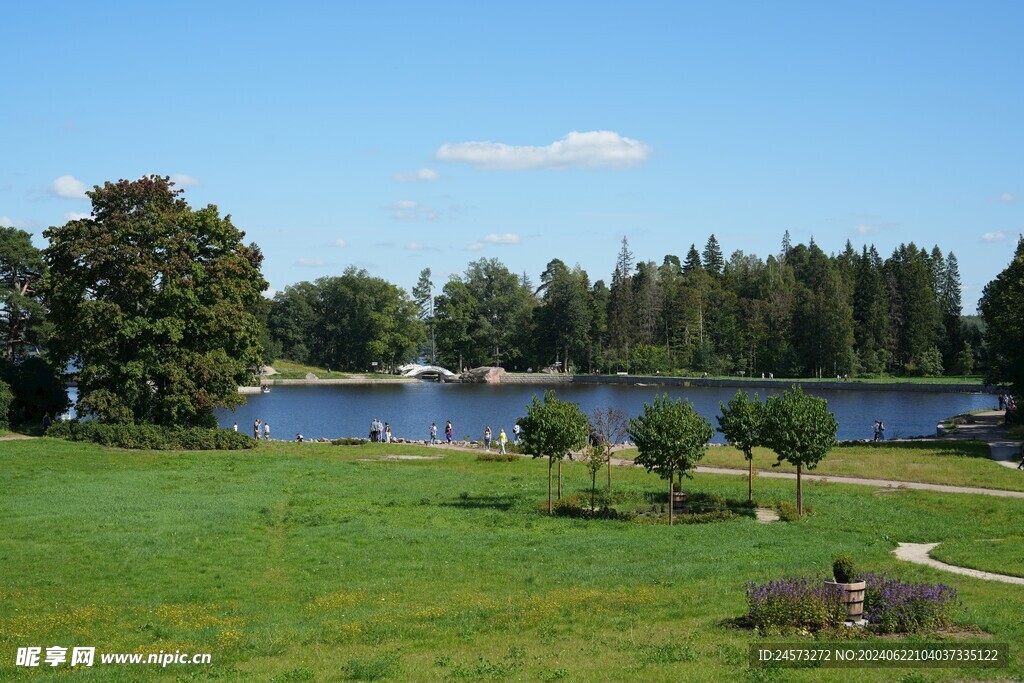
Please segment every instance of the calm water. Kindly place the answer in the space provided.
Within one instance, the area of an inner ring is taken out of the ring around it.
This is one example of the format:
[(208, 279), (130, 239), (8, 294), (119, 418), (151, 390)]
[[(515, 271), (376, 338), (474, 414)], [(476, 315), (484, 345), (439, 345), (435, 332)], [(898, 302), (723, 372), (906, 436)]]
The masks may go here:
[[(436, 422), (442, 437), (445, 421), (452, 420), (457, 438), (481, 438), (485, 426), (490, 426), (495, 436), (503, 426), (509, 434), (517, 417), (524, 415), (533, 394), (542, 395), (545, 387), (533, 385), (440, 384), (427, 382), (417, 384), (336, 385), (314, 386), (274, 386), (271, 393), (249, 396), (247, 404), (233, 412), (220, 410), (218, 417), (221, 427), (230, 428), (236, 419), (240, 430), (250, 434), (253, 421), (258, 417), (270, 423), (272, 439), (293, 439), (298, 432), (309, 438), (353, 436), (366, 437), (373, 417), (390, 422), (394, 437), (427, 439), (429, 424)], [(839, 424), (838, 439), (871, 439), (873, 420), (880, 419), (886, 424), (885, 438), (932, 435), (941, 418), (974, 410), (996, 406), (996, 396), (979, 394), (837, 390), (809, 391), (826, 399)], [(735, 394), (736, 388), (643, 387), (616, 385), (559, 385), (556, 390), (558, 398), (577, 402), (588, 415), (598, 408), (619, 407), (632, 417), (641, 414), (644, 403), (663, 392), (692, 401), (696, 409), (716, 426), (720, 400), (726, 402)], [(759, 389), (760, 398), (778, 391)]]

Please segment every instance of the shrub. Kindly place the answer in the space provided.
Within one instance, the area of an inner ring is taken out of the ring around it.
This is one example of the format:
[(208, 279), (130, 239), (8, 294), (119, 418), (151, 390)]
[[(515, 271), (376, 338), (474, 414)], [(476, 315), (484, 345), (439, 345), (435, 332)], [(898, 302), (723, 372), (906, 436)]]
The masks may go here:
[(932, 631), (950, 625), (957, 610), (962, 607), (955, 589), (943, 584), (907, 583), (883, 574), (870, 573), (862, 577), (867, 583), (865, 595), (864, 616), (874, 628), (883, 633), (912, 633)]
[(349, 437), (344, 437), (346, 438), (341, 438), (332, 440), (331, 443), (333, 445), (362, 445), (369, 442), (366, 439)]
[[(798, 522), (803, 518), (800, 514), (796, 503), (789, 501), (782, 501), (777, 506), (781, 521), (789, 522)], [(810, 516), (813, 512), (813, 507), (809, 505), (804, 505), (804, 516)]]
[(520, 460), (520, 456), (514, 453), (507, 453), (503, 454), (496, 452), (484, 452), (478, 454), (476, 459), (479, 461), (492, 462), (510, 462)]
[(235, 450), (253, 448), (256, 442), (244, 434), (232, 430), (176, 427), (163, 427), (151, 424), (132, 425), (128, 424), (103, 424), (95, 420), (81, 421), (65, 421), (53, 423), (47, 432), (47, 436), (73, 441), (92, 442), (111, 447), (130, 449), (161, 450)]
[(842, 554), (835, 557), (832, 567), (835, 581), (839, 583), (851, 583), (856, 581), (856, 577), (855, 564), (853, 558), (847, 554)]
[(9, 417), (11, 405), (14, 400), (14, 395), (7, 383), (0, 381), (0, 430), (7, 430), (10, 426), (10, 422)]
[(763, 632), (772, 628), (816, 631), (844, 624), (848, 611), (842, 600), (842, 590), (835, 585), (826, 585), (820, 579), (803, 577), (784, 579), (759, 585), (749, 581), (746, 585), (746, 596), (748, 607), (748, 618), (753, 626)]

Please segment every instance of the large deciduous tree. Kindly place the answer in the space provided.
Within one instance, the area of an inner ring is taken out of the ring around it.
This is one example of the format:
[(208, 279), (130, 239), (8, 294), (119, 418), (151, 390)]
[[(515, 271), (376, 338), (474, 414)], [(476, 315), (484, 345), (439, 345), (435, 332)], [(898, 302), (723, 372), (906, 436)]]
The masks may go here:
[[(988, 377), (990, 382), (999, 382), (1009, 384), (1019, 406), (1024, 400), (1024, 237), (1020, 237), (1015, 252), (1009, 265), (992, 281), (986, 284), (978, 308), (986, 324), (985, 337), (989, 351)], [(1017, 417), (1023, 420), (1024, 411), (1018, 409)]]
[(656, 396), (652, 404), (645, 403), (643, 415), (630, 420), (628, 434), (639, 450), (635, 461), (649, 472), (654, 471), (669, 482), (669, 524), (673, 524), (674, 492), (675, 477), (690, 476), (689, 472), (703, 456), (714, 431), (709, 421), (694, 411), (692, 403), (680, 399), (672, 400), (666, 395)]
[(774, 450), (777, 456), (777, 464), (786, 461), (797, 467), (797, 506), (799, 515), (803, 515), (802, 478), (803, 469), (813, 470), (836, 444), (837, 423), (832, 413), (828, 411), (827, 400), (802, 393), (801, 387), (795, 386), (781, 394), (768, 397), (764, 411), (764, 421), (762, 429), (762, 444)]
[(233, 407), (243, 401), (236, 387), (250, 383), (261, 360), (259, 315), (266, 304), (261, 294), (268, 286), (261, 274), (262, 253), (255, 244), (244, 245), (244, 234), (212, 205), (193, 211), (167, 177), (149, 176), (133, 181), (108, 182), (87, 193), (92, 201), (92, 218), (74, 220), (44, 232), (51, 242), (44, 255), (49, 271), (45, 292), (54, 328), (48, 347), (57, 360), (78, 366), (78, 412), (107, 422), (213, 426), (215, 407)]
[(552, 470), (555, 462), (561, 463), (562, 459), (572, 450), (582, 447), (587, 440), (589, 421), (577, 404), (557, 399), (553, 391), (546, 391), (542, 402), (534, 395), (526, 416), (518, 420), (521, 430), (521, 441), (524, 452), (536, 458), (547, 457), (549, 461), (548, 478), (548, 513), (553, 514), (552, 481)]
[(14, 361), (27, 350), (38, 354), (45, 335), (45, 310), (40, 300), (38, 288), (45, 269), (42, 253), (32, 245), (30, 233), (11, 227), (0, 227), (0, 333), (4, 346), (4, 354), (9, 361)]

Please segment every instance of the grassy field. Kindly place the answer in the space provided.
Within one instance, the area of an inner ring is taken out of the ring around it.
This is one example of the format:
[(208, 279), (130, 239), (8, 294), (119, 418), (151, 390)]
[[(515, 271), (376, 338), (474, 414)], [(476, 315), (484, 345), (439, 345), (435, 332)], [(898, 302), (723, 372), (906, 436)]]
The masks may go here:
[(271, 379), (305, 379), (308, 372), (314, 374), (320, 379), (347, 379), (353, 376), (349, 373), (344, 373), (333, 371), (329, 371), (323, 368), (305, 365), (285, 360), (278, 360), (273, 363), (272, 367), (276, 370), (276, 374), (270, 376)]
[[(832, 450), (809, 474), (862, 477), (1020, 491), (1024, 491), (1024, 473), (998, 465), (988, 457), (988, 446), (980, 442), (957, 441), (953, 440), (870, 444), (844, 444)], [(729, 446), (711, 446), (700, 465), (745, 469), (749, 466), (741, 451)], [(754, 451), (755, 470), (795, 472), (795, 467), (785, 462), (777, 467), (772, 466), (776, 461), (775, 453), (767, 449), (759, 448)], [(635, 449), (627, 449), (616, 453), (616, 457), (632, 459), (637, 455)]]
[(980, 570), (1005, 574), (1013, 576), (1024, 577), (1024, 539), (1019, 528), (1016, 533), (1000, 538), (960, 538), (942, 544), (932, 551), (932, 557), (948, 563)]
[[(889, 553), (898, 541), (937, 542), (978, 562), (1009, 563), (1014, 559), (1012, 542), (1001, 550), (980, 541), (1013, 538), (1024, 515), (1024, 500), (809, 483), (804, 494), (815, 513), (799, 523), (759, 524), (751, 518), (679, 527), (547, 517), (536, 509), (546, 498), (546, 465), (543, 461), (479, 462), (472, 453), (378, 444), (353, 447), (267, 443), (245, 453), (137, 453), (44, 439), (0, 443), (0, 679), (31, 678), (26, 670), (13, 667), (15, 650), (25, 646), (96, 646), (99, 652), (211, 652), (214, 663), (206, 667), (116, 667), (35, 669), (36, 678), (73, 673), (72, 680), (314, 680), (819, 681), (957, 680), (991, 678), (981, 669), (907, 669), (760, 670), (747, 667), (747, 646), (768, 640), (731, 623), (745, 612), (743, 582), (826, 572), (835, 553), (850, 552), (868, 569), (890, 571), (907, 580), (943, 581), (957, 587), (967, 610), (960, 618), (961, 638), (1017, 643), (1024, 639), (1024, 590), (898, 562)], [(699, 474), (686, 489), (735, 497), (746, 494), (743, 478)], [(640, 494), (664, 491), (663, 481), (636, 469), (617, 469), (615, 487)], [(793, 482), (760, 480), (756, 490), (761, 503), (793, 499)], [(564, 467), (567, 493), (586, 491), (590, 481), (579, 464)], [(1024, 678), (1024, 661), (1013, 660), (1006, 676)], [(389, 460), (388, 455), (443, 457), (438, 459)]]

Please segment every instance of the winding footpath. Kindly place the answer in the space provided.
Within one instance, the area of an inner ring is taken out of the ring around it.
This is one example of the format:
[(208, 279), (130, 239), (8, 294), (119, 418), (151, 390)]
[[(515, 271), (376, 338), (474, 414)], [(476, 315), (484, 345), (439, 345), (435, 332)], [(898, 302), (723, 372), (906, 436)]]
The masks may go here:
[(897, 548), (891, 552), (899, 559), (918, 564), (929, 566), (934, 568), (983, 580), (1003, 582), (1011, 584), (1024, 585), (1024, 578), (996, 573), (982, 571), (945, 563), (931, 558), (930, 553), (939, 543), (922, 544), (914, 543), (899, 543)]

